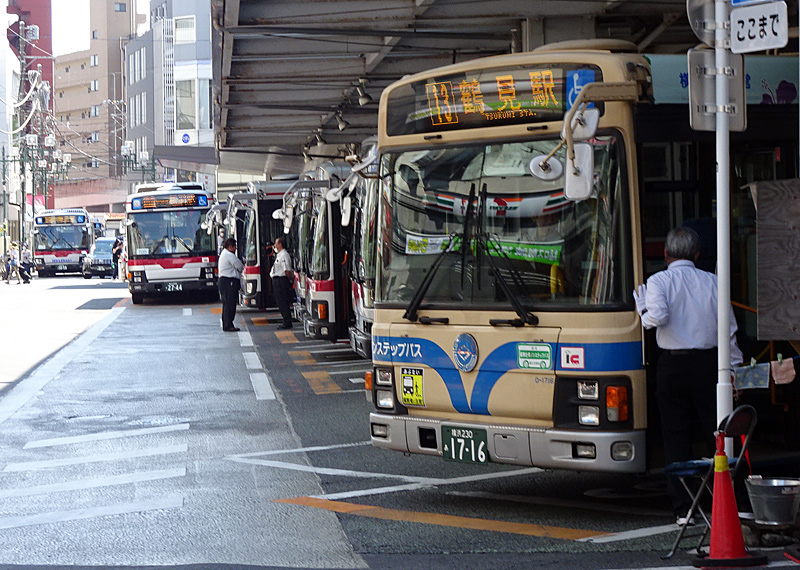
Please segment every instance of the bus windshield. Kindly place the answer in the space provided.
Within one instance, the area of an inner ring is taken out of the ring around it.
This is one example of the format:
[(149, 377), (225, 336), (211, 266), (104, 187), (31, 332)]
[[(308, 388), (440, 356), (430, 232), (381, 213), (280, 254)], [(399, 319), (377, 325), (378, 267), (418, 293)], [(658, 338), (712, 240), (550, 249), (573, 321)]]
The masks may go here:
[(244, 258), (244, 264), (248, 266), (254, 266), (258, 263), (257, 254), (257, 216), (255, 211), (251, 209), (248, 209), (245, 215), (245, 235)]
[(319, 279), (324, 280), (328, 279), (330, 274), (329, 261), (328, 205), (324, 197), (316, 195), (314, 197), (314, 207), (318, 212), (314, 231), (313, 248), (310, 267), (310, 272), (314, 279)]
[(36, 251), (55, 251), (88, 249), (90, 245), (90, 235), (89, 230), (82, 226), (62, 225), (64, 226), (39, 226), (36, 238)]
[(129, 238), (129, 254), (133, 256), (158, 256), (166, 254), (173, 254), (177, 256), (206, 255), (215, 253), (212, 236), (207, 233), (200, 225), (205, 218), (205, 210), (193, 210), (190, 211), (141, 212), (130, 214), (131, 223), (128, 230)]
[[(511, 304), (529, 309), (558, 309), (566, 307), (588, 306), (618, 309), (630, 302), (632, 271), (630, 264), (627, 192), (622, 139), (614, 133), (592, 138), (595, 160), (595, 196), (582, 202), (569, 202), (563, 195), (563, 177), (547, 182), (532, 176), (529, 168), (532, 158), (550, 153), (558, 146), (559, 139), (443, 148), (386, 154), (382, 160), (382, 229), (377, 301), (405, 307), (417, 296), (427, 307), (454, 305), (473, 308), (507, 308)], [(554, 157), (565, 165), (565, 149), (559, 147)]]

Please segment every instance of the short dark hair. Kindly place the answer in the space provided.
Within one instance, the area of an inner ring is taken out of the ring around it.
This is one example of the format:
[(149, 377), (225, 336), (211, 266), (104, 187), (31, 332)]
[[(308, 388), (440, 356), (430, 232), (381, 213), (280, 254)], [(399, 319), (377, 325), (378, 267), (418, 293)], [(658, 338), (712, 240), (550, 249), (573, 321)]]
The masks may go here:
[(284, 249), (285, 247), (285, 243), (284, 238), (280, 237), (276, 237), (274, 241), (274, 245), (275, 244), (281, 243), (280, 244)]
[(227, 238), (222, 246), (226, 249), (230, 247), (236, 247), (236, 240), (233, 238)]
[(673, 259), (681, 259), (695, 261), (700, 249), (700, 241), (698, 233), (691, 228), (684, 226), (671, 229), (666, 238), (665, 247), (666, 255)]

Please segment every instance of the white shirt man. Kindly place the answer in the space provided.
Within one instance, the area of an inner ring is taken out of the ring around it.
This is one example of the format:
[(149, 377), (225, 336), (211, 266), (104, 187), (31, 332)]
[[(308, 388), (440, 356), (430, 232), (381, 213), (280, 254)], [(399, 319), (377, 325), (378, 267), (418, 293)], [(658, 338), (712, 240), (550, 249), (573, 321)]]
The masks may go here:
[(236, 248), (236, 239), (230, 238), (225, 241), (223, 249), (219, 257), (218, 266), (219, 279), (218, 284), (222, 305), (222, 326), (224, 332), (235, 332), (240, 330), (234, 323), (238, 293), (241, 286), (240, 279), (244, 266), (235, 254)]
[(292, 276), (291, 259), (288, 252), (284, 248), (283, 238), (276, 238), (274, 245), (276, 256), (270, 271), (275, 299), (282, 316), (283, 322), (279, 329), (292, 329), (291, 305), (294, 299), (295, 295), (292, 283)]

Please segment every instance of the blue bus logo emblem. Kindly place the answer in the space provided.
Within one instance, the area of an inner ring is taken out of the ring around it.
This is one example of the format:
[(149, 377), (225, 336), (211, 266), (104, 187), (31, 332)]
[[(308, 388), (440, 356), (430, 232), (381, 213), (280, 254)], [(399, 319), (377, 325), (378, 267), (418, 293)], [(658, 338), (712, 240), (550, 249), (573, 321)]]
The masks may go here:
[(473, 336), (467, 333), (463, 333), (458, 336), (455, 341), (453, 347), (453, 356), (458, 369), (465, 372), (471, 372), (475, 367), (478, 360), (478, 348), (477, 343)]

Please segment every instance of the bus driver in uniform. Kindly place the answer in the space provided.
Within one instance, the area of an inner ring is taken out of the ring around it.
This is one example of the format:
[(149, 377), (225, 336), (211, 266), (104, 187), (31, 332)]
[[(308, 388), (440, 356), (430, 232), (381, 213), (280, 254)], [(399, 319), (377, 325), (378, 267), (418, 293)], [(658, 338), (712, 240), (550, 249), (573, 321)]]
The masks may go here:
[(278, 328), (281, 329), (292, 329), (291, 306), (294, 294), (291, 278), (292, 276), (291, 263), (291, 259), (289, 254), (284, 247), (283, 238), (275, 238), (273, 249), (276, 253), (276, 257), (271, 268), (270, 273), (276, 303), (282, 316), (283, 322)]
[(219, 258), (218, 267), (219, 275), (218, 284), (222, 305), (222, 330), (228, 332), (235, 332), (241, 330), (234, 326), (234, 321), (238, 299), (238, 293), (241, 286), (241, 274), (244, 269), (244, 265), (236, 255), (236, 239), (228, 238), (225, 242)]

